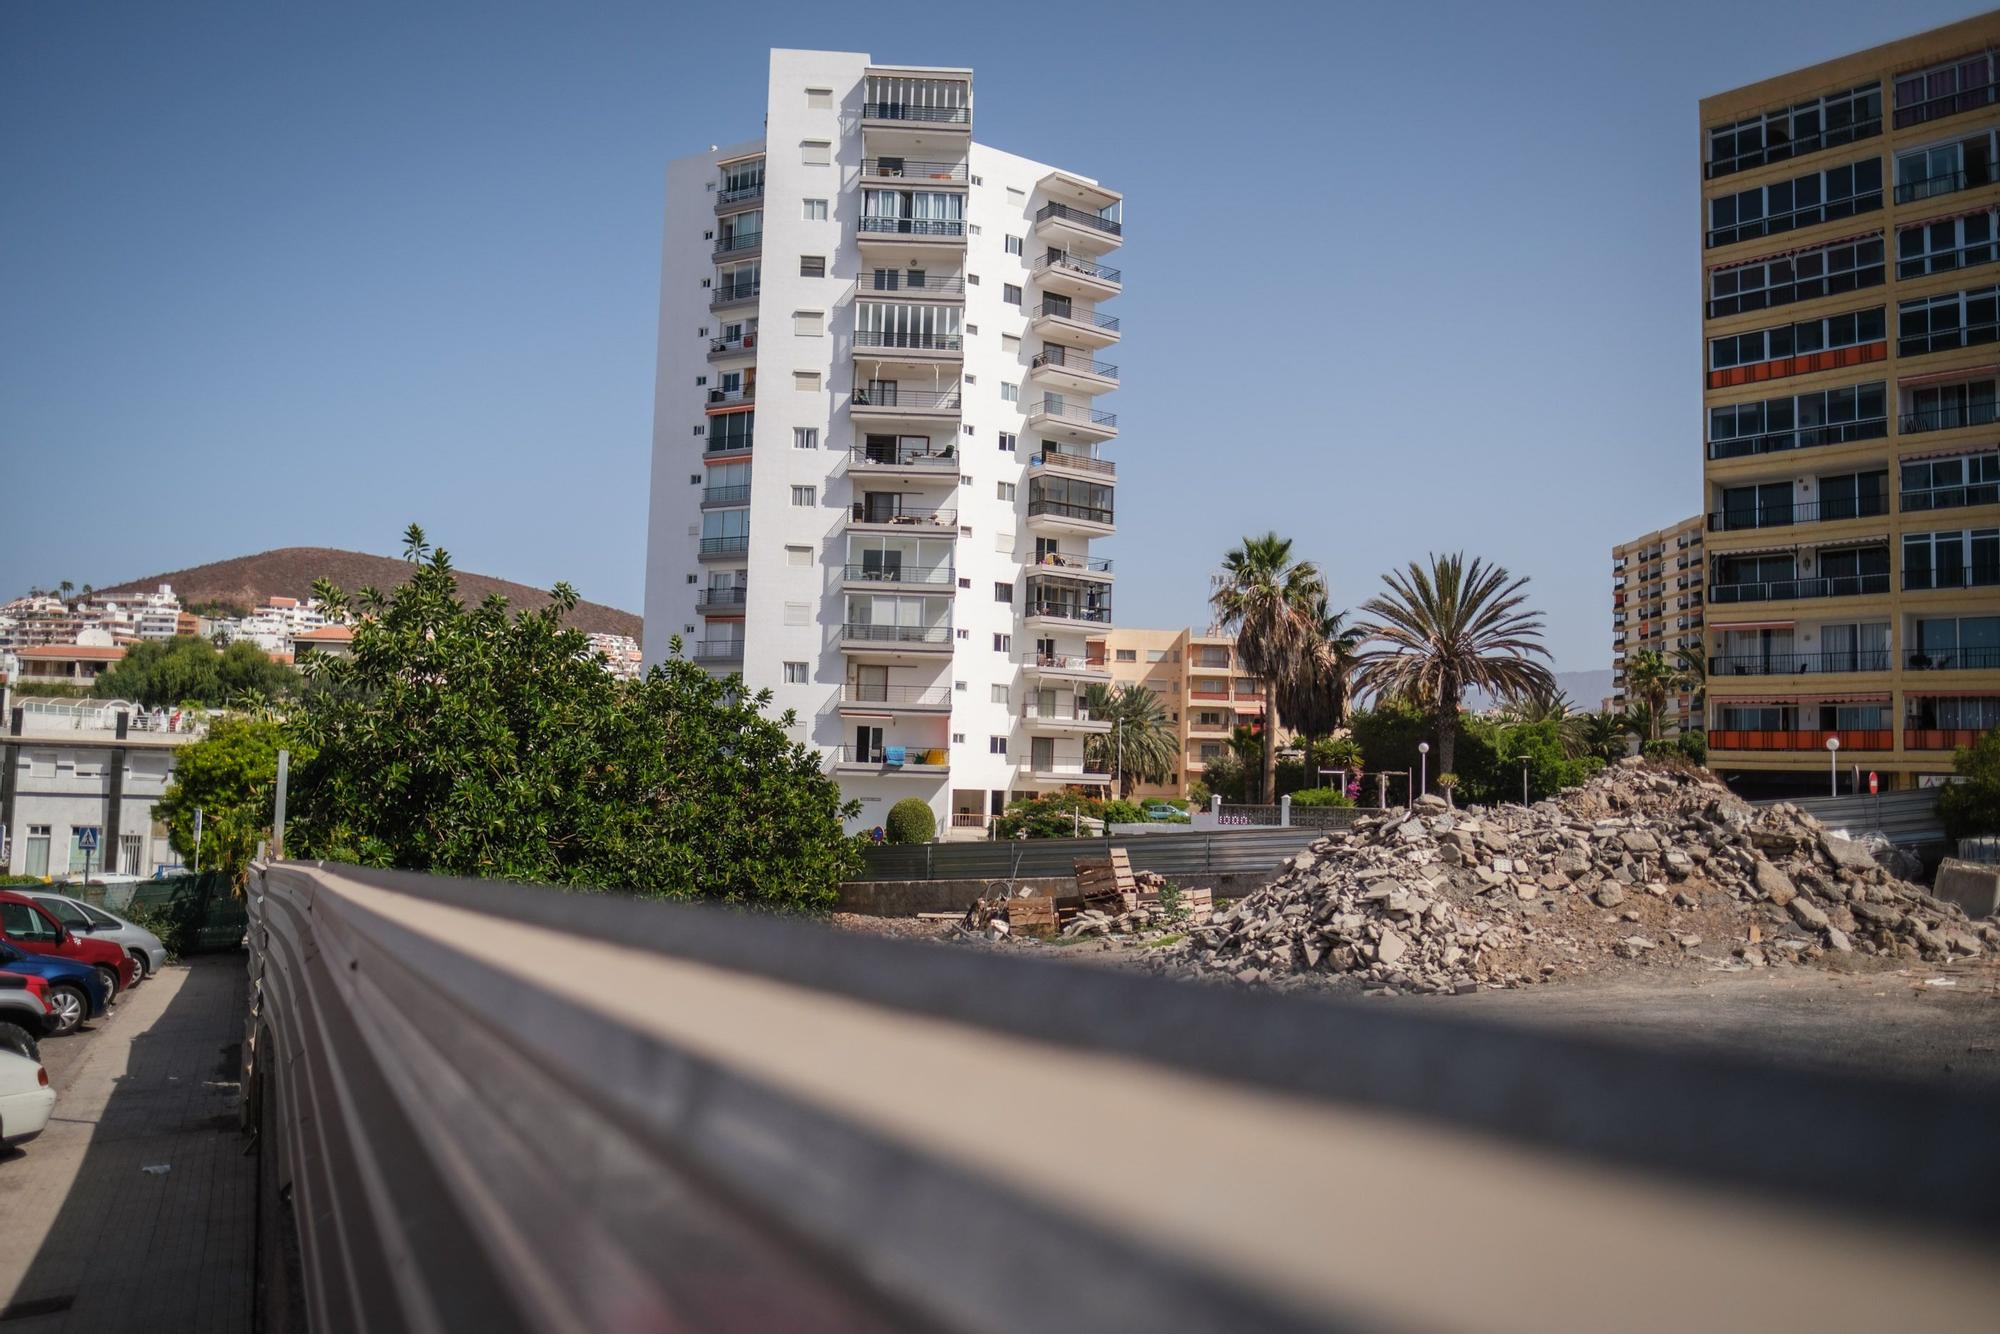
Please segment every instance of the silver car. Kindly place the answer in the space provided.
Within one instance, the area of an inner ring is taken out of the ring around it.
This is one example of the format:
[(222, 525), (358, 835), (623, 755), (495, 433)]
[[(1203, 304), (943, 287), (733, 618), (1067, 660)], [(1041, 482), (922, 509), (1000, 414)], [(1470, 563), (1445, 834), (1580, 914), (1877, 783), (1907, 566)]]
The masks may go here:
[(32, 891), (27, 894), (72, 931), (118, 944), (138, 965), (139, 981), (151, 976), (166, 964), (167, 952), (163, 942), (152, 932), (100, 907), (65, 896)]

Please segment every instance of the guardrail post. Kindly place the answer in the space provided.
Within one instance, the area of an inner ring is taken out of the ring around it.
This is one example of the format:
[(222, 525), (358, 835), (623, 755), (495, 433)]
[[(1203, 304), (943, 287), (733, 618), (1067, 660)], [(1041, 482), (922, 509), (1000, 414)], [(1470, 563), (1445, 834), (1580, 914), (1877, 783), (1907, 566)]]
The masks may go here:
[(1279, 826), (1284, 827), (1289, 827), (1291, 823), (1290, 815), (1292, 798), (1290, 794), (1285, 794), (1280, 796), (1279, 807)]
[(925, 870), (925, 879), (935, 878), (935, 874), (933, 850), (933, 844), (927, 842), (924, 846)]
[(1218, 818), (1220, 817), (1223, 800), (1220, 794), (1212, 794), (1210, 810), (1212, 815)]

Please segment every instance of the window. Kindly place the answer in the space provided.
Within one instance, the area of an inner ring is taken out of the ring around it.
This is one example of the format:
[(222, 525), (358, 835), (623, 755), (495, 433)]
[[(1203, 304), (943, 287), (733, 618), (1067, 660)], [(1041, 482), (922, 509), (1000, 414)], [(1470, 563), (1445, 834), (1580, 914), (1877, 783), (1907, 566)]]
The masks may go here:
[(1013, 595), (1013, 586), (1011, 582), (995, 582), (994, 587), (994, 601), (1011, 604)]
[[(1901, 464), (1900, 505), (1903, 512), (1923, 511), (2000, 503), (2000, 452), (1984, 452), (1955, 457), (1908, 462)], [(1989, 414), (1992, 405), (1989, 397), (1986, 404)]]
[(793, 507), (813, 507), (816, 503), (816, 488), (812, 486), (794, 486), (790, 489)]
[(812, 565), (811, 548), (806, 546), (787, 545), (785, 549), (786, 561), (788, 566), (799, 567)]
[(2000, 616), (1985, 615), (1965, 617), (1924, 617), (1917, 619), (1908, 665), (1920, 669), (1989, 669), (2000, 665)]
[(1007, 752), (1007, 740), (1005, 736), (989, 736), (989, 754), (1005, 756)]
[[(1808, 358), (1817, 353), (1881, 342), (1886, 340), (1886, 310), (1878, 307), (1710, 340), (1710, 371), (1717, 372), (1790, 358)], [(1795, 367), (1777, 369), (1780, 375), (1835, 368), (1842, 363), (1822, 364), (1806, 360)], [(1748, 375), (1725, 376), (1710, 374), (1710, 388), (1750, 382)]]
[(1115, 661), (1125, 663), (1137, 663), (1137, 651), (1133, 649), (1121, 649), (1115, 650)]
[(805, 90), (809, 110), (831, 110), (833, 106), (833, 94), (830, 88), (809, 88)]
[(2000, 586), (2000, 529), (1987, 529), (1926, 533), (1906, 533), (1903, 538), (1903, 587), (1912, 590)]
[(1008, 235), (1005, 239), (1005, 245), (1006, 253), (1019, 256), (1023, 254), (1023, 237)]
[(821, 373), (814, 371), (794, 371), (793, 376), (795, 390), (807, 392), (818, 392), (821, 387)]
[(979, 186), (983, 185), (983, 177), (975, 174), (970, 177), (970, 183), (974, 186)]
[(785, 684), (809, 684), (809, 671), (807, 662), (793, 661), (788, 661), (783, 664), (783, 679)]
[(999, 449), (1004, 452), (1012, 452), (1016, 451), (1017, 438), (1015, 434), (1002, 432), (998, 435)]
[(1887, 433), (1886, 382), (1877, 382), (1774, 399), (1710, 408), (1709, 456), (1717, 459), (1884, 437)]
[(693, 434), (698, 437), (705, 434), (705, 425), (698, 424), (693, 427)]
[(1901, 129), (1988, 105), (1995, 101), (1995, 62), (1991, 51), (1956, 57), (1933, 67), (1898, 75), (1894, 84), (1894, 128)]
[(1006, 502), (1012, 502), (1016, 500), (1017, 494), (1017, 484), (1010, 482), (1002, 481), (997, 483), (997, 499)]
[(995, 684), (990, 687), (990, 702), (1004, 706), (1010, 703), (1010, 687), (1004, 684)]
[(819, 428), (799, 427), (794, 429), (794, 448), (799, 449), (817, 449), (819, 445)]
[(794, 335), (806, 337), (820, 337), (823, 333), (823, 311), (794, 311)]
[(1884, 280), (1884, 243), (1879, 236), (1836, 243), (1710, 271), (1708, 315), (1717, 318), (1880, 285)]
[(828, 219), (828, 201), (824, 199), (807, 198), (803, 200), (803, 219), (809, 221), (822, 221)]
[(705, 375), (699, 375), (695, 377), (695, 386), (700, 387), (705, 386), (709, 378)]
[(1019, 398), (1019, 385), (1014, 383), (1003, 382), (1000, 387), (1002, 400), (1008, 402), (1017, 402)]
[(1006, 199), (1009, 204), (1015, 206), (1024, 206), (1026, 202), (1026, 195), (1024, 191), (1015, 187), (1006, 187)]
[(967, 324), (965, 328), (966, 335), (975, 336), (978, 334), (978, 326), (975, 324)]
[(1710, 127), (1707, 136), (1707, 176), (1712, 178), (1877, 135), (1881, 132), (1882, 96), (1880, 84), (1871, 83), (1729, 124)]
[(996, 652), (1005, 653), (1011, 653), (1011, 634), (994, 633), (993, 638), (993, 647)]
[(807, 278), (821, 278), (826, 276), (826, 259), (822, 256), (802, 256), (800, 260), (800, 276)]
[(1996, 247), (1996, 238), (2000, 238), (2000, 208), (1934, 221), (1900, 229), (1897, 234), (1897, 271), (1900, 279), (1973, 267), (1993, 262), (2000, 257), (2000, 247)]
[(804, 165), (829, 165), (831, 161), (831, 141), (806, 140), (801, 142), (801, 160)]
[(1866, 159), (1738, 193), (1719, 196), (1709, 201), (1709, 227), (1706, 244), (1713, 247), (1784, 232), (1877, 209), (1882, 206), (1882, 165), (1879, 157)]
[(783, 625), (795, 627), (810, 625), (810, 604), (803, 602), (785, 602), (783, 610)]
[(1898, 303), (1898, 355), (1906, 357), (1944, 350), (1988, 344), (2000, 339), (2000, 285)]
[(1021, 348), (1021, 339), (1017, 335), (1003, 334), (1001, 338), (1003, 351), (1018, 354)]
[(976, 224), (970, 224), (967, 228), (968, 234), (976, 236), (982, 234), (982, 230), (980, 226)]
[(1003, 301), (1018, 308), (1022, 303), (1023, 295), (1021, 286), (1013, 284), (1003, 284)]
[(979, 275), (975, 274), (966, 274), (965, 281), (968, 286), (977, 286), (981, 285)]

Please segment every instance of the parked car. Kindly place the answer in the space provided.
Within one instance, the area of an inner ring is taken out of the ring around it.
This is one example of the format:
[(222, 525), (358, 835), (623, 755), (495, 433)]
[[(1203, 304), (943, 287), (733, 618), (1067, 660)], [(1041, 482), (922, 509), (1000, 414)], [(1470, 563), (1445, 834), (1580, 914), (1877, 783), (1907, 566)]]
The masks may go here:
[(1143, 808), (1148, 821), (1163, 822), (1175, 821), (1183, 817), (1185, 813), (1177, 807), (1165, 802), (1150, 802)]
[(45, 1129), (51, 1117), (56, 1097), (45, 1070), (38, 1059), (5, 1049), (0, 1049), (0, 1142), (12, 1145), (32, 1140)]
[(66, 1036), (86, 1021), (103, 1017), (108, 1009), (110, 995), (103, 975), (97, 967), (76, 960), (48, 955), (30, 955), (7, 943), (0, 941), (0, 970), (18, 974), (38, 977), (47, 985), (44, 997), (49, 1013), (48, 1036)]
[(111, 1001), (136, 979), (137, 967), (123, 949), (111, 942), (72, 932), (30, 898), (12, 891), (0, 891), (0, 939), (30, 954), (55, 955), (98, 967), (106, 977)]
[(38, 1039), (49, 1031), (50, 1016), (46, 1000), (46, 983), (41, 977), (0, 971), (0, 1049), (9, 1050), (39, 1059)]
[(72, 931), (88, 934), (98, 939), (110, 941), (122, 947), (138, 966), (140, 980), (150, 976), (166, 965), (167, 949), (156, 934), (110, 911), (69, 896), (29, 889), (26, 894)]

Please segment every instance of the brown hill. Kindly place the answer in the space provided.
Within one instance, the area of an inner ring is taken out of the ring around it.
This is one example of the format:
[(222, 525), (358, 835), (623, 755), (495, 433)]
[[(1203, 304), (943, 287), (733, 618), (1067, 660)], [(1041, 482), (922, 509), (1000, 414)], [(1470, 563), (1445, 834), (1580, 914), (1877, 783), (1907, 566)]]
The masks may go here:
[[(94, 591), (104, 594), (147, 592), (164, 583), (172, 585), (184, 607), (222, 602), (246, 609), (258, 607), (270, 596), (309, 597), (313, 581), (323, 576), (351, 594), (367, 584), (386, 590), (406, 581), (409, 567), (400, 559), (332, 548), (296, 547), (275, 550), (151, 576)], [(459, 569), (456, 573), (461, 595), (473, 604), (496, 592), (517, 609), (534, 609), (548, 602), (548, 591)], [(568, 621), (578, 630), (641, 637), (641, 617), (606, 605), (580, 601)]]

